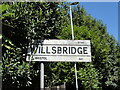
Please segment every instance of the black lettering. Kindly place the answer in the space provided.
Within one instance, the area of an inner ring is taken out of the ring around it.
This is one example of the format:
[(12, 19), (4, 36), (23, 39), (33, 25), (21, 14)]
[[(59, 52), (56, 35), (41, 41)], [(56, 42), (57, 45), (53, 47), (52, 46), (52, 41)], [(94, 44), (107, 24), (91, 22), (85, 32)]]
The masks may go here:
[(71, 47), (71, 54), (75, 54), (76, 52), (76, 48), (75, 47)]
[(45, 54), (44, 50), (43, 52), (43, 47), (41, 47), (41, 54)]
[(63, 54), (68, 54), (67, 51), (67, 47), (63, 47)]
[(47, 58), (45, 57), (41, 57), (42, 59), (47, 60)]
[(48, 51), (48, 47), (46, 47), (46, 53), (49, 54), (51, 53)]
[(47, 58), (45, 57), (35, 57), (35, 59), (43, 60), (47, 60)]
[(71, 54), (70, 47), (69, 48), (68, 52), (69, 50), (69, 54)]
[(39, 47), (39, 54), (41, 50), (40, 51), (41, 47)]
[(83, 47), (83, 50), (84, 54), (88, 54), (87, 49), (87, 47)]
[(60, 54), (62, 53), (61, 48), (62, 47), (58, 47), (57, 49), (57, 53)]
[(40, 59), (37, 57), (35, 57), (35, 59)]
[(82, 47), (79, 47), (77, 50), (78, 53), (81, 54), (82, 54)]
[(53, 50), (52, 54), (55, 54), (56, 52), (56, 47), (52, 47), (52, 52)]

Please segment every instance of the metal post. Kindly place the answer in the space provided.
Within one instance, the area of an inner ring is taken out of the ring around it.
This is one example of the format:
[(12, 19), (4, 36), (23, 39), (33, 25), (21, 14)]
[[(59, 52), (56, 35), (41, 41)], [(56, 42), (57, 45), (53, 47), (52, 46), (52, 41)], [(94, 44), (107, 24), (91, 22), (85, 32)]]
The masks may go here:
[[(70, 13), (71, 23), (72, 35), (72, 40), (74, 40), (74, 35), (73, 28), (72, 15), (71, 4), (70, 6)], [(78, 86), (77, 75), (76, 62), (75, 64), (75, 71), (76, 83), (76, 90), (78, 90)]]
[(74, 36), (73, 27), (72, 17), (72, 13), (71, 6), (70, 4), (70, 12), (71, 24), (72, 36), (72, 40), (74, 40)]
[(44, 90), (44, 63), (40, 63), (40, 90)]
[(75, 65), (75, 70), (76, 82), (76, 90), (78, 90), (78, 84), (77, 77), (77, 73), (76, 62)]

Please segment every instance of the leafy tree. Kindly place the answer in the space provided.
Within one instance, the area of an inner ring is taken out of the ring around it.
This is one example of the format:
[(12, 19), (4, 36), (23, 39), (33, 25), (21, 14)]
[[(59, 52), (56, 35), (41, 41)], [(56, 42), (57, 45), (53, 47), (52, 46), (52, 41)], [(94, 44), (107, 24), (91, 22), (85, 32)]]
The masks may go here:
[(39, 78), (39, 65), (38, 63), (30, 62), (26, 62), (26, 55), (28, 46), (30, 42), (34, 39), (43, 39), (56, 38), (57, 33), (61, 30), (61, 25), (65, 23), (63, 23), (61, 24), (62, 21), (64, 16), (63, 17), (64, 12), (60, 12), (61, 8), (57, 6), (61, 4), (59, 3), (53, 3), (33, 2), (23, 2), (25, 3), (19, 2), (9, 2), (11, 3), (6, 3), (2, 4), (3, 7), (7, 7), (8, 8), (3, 8), (2, 11), (3, 14), (2, 19), (3, 41), (2, 45), (3, 55), (2, 61), (3, 63), (2, 68), (3, 66), (3, 87), (8, 89), (13, 88), (17, 88), (30, 86), (31, 83), (32, 85), (32, 81), (37, 75)]
[[(76, 41), (77, 40), (91, 40), (92, 59), (92, 62), (90, 63), (77, 63), (78, 75), (79, 86), (85, 90), (104, 89), (102, 90), (111, 89), (113, 90), (118, 89), (118, 72), (119, 62), (118, 64), (119, 59), (118, 56), (120, 55), (116, 54), (120, 51), (120, 49), (118, 49), (117, 41), (115, 41), (115, 39), (106, 32), (106, 26), (99, 20), (97, 20), (92, 17), (85, 11), (83, 5), (80, 9), (80, 6), (76, 6), (78, 7), (74, 7), (73, 12), (74, 33)], [(50, 76), (52, 76), (52, 81), (54, 81), (50, 83), (50, 85), (52, 84), (54, 85), (60, 83), (66, 82), (69, 83), (74, 84), (75, 80), (74, 71), (74, 67), (73, 63), (53, 63), (51, 67), (53, 67), (50, 71), (50, 72), (52, 71), (51, 75), (52, 74), (54, 73), (55, 74)], [(62, 30), (59, 37), (61, 39), (71, 39), (71, 29), (70, 24), (63, 28)], [(68, 14), (69, 16), (69, 11)], [(66, 69), (67, 68), (69, 69)]]
[[(49, 2), (45, 3), (41, 2), (19, 2), (15, 3), (5, 3), (1, 5), (0, 6), (4, 8), (1, 11), (3, 15), (0, 19), (2, 19), (2, 28), (3, 32), (2, 39), (3, 40), (2, 45), (3, 56), (2, 59), (3, 78), (3, 82), (4, 88), (5, 86), (7, 90), (11, 88), (30, 87), (35, 87), (32, 83), (36, 81), (38, 79), (39, 75), (39, 63), (33, 62), (26, 62), (26, 57), (27, 49), (33, 39), (55, 39), (53, 38), (60, 39), (66, 39), (71, 40), (71, 30), (69, 16), (69, 3), (55, 3)], [(120, 47), (116, 40), (106, 32), (106, 27), (101, 21), (97, 20), (90, 16), (85, 10), (83, 6), (81, 7), (78, 5), (77, 7), (73, 7), (73, 17), (74, 29), (75, 39), (78, 40), (91, 40), (92, 63), (77, 63), (78, 80), (79, 86), (81, 89), (86, 90), (100, 90), (113, 89), (111, 90), (119, 89), (120, 86), (118, 82), (120, 80), (118, 77), (118, 70), (120, 58), (119, 59)], [(63, 63), (60, 62), (56, 63), (45, 63), (45, 72), (46, 76), (45, 77), (46, 81), (45, 84), (50, 87), (54, 85), (57, 85), (65, 82), (71, 85), (74, 85), (75, 83), (74, 67), (74, 63), (67, 62)]]

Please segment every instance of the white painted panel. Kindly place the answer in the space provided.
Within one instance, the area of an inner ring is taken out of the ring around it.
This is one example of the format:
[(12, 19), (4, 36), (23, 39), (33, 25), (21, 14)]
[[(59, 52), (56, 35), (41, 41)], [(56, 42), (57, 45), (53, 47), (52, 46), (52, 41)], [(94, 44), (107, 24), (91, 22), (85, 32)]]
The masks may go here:
[[(41, 43), (37, 41), (38, 42), (34, 41), (35, 42), (31, 45), (33, 46), (31, 47), (35, 49), (30, 49), (29, 47), (28, 51), (28, 55), (26, 59), (28, 60), (26, 61), (38, 61), (53, 62), (59, 62), (57, 61), (64, 62), (91, 62), (91, 51), (90, 40), (44, 40), (42, 46)], [(33, 54), (32, 52), (33, 50)]]

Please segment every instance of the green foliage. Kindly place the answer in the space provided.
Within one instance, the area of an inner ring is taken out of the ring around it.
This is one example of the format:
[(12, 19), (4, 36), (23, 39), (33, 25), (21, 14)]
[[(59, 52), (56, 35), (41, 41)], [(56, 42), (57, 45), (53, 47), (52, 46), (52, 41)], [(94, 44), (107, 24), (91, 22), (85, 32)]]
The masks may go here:
[[(10, 87), (16, 87), (18, 88), (23, 87), (27, 87), (31, 85), (33, 81), (34, 77), (39, 77), (39, 73), (38, 68), (39, 70), (39, 64), (35, 62), (26, 62), (26, 58), (27, 48), (30, 43), (33, 39), (56, 39), (54, 38), (62, 39), (66, 39), (71, 40), (71, 30), (69, 12), (69, 3), (54, 3), (34, 2), (27, 2), (21, 3), (23, 2), (11, 3), (13, 2), (9, 3), (5, 3), (0, 5), (2, 8), (1, 12), (2, 12), (2, 25), (3, 32), (2, 39), (3, 40), (2, 45), (3, 56), (2, 58), (3, 80), (3, 84), (7, 89)], [(119, 89), (120, 86), (118, 81), (120, 80), (118, 77), (119, 73), (118, 73), (120, 57), (119, 52), (120, 54), (120, 47), (115, 39), (106, 32), (106, 26), (100, 21), (95, 19), (88, 14), (85, 10), (83, 6), (81, 7), (78, 5), (77, 7), (73, 7), (73, 16), (74, 32), (75, 40), (91, 40), (92, 63), (77, 63), (77, 67), (79, 86), (82, 86), (82, 89), (87, 90), (102, 90), (113, 89), (111, 90)], [(45, 78), (46, 80), (45, 85), (48, 87), (66, 82), (71, 84), (74, 85), (75, 83), (74, 67), (74, 63), (67, 62), (63, 63), (64, 62), (59, 62), (57, 63), (45, 63)]]
[[(98, 86), (100, 86), (100, 82), (98, 81), (102, 78), (101, 77), (99, 70), (98, 70), (95, 68), (94, 67), (93, 63), (77, 63), (78, 75), (78, 81), (79, 79), (82, 85), (83, 85), (85, 90), (101, 89), (99, 88), (102, 88)], [(60, 68), (60, 66), (59, 66), (55, 64), (56, 71), (59, 71), (57, 72), (59, 79), (60, 79), (61, 76), (64, 77), (63, 79), (62, 77), (62, 81), (69, 83), (69, 82), (73, 83), (75, 82), (74, 69), (74, 63), (69, 63), (63, 64), (65, 63), (61, 63), (61, 67), (62, 65), (61, 69), (58, 69), (58, 67)], [(74, 35), (76, 40), (86, 40), (91, 39), (93, 33), (90, 30), (89, 32), (89, 28), (85, 26), (83, 26), (77, 27), (75, 24), (74, 27)], [(71, 39), (71, 27), (69, 26), (67, 27), (63, 29), (62, 28), (61, 35), (59, 38), (62, 39)], [(69, 66), (69, 71), (68, 69), (65, 68), (63, 67), (67, 67)], [(62, 72), (65, 69), (65, 71), (67, 71), (68, 70), (68, 72), (66, 72)], [(60, 76), (59, 76), (60, 74), (61, 73), (63, 74)], [(66, 76), (68, 78), (65, 78)], [(58, 80), (56, 81), (60, 81), (60, 80)], [(54, 79), (56, 80), (55, 77)], [(92, 57), (94, 57), (93, 55)], [(67, 64), (69, 64), (67, 65), (65, 64)], [(54, 73), (56, 73), (55, 71)]]
[(87, 90), (101, 89), (100, 88), (99, 86), (100, 82), (99, 81), (101, 77), (99, 75), (99, 71), (93, 67), (94, 65), (93, 66), (90, 62), (90, 64), (85, 64), (85, 68), (80, 68), (78, 72), (78, 79), (80, 79), (82, 83), (83, 86), (84, 84), (84, 89)]
[[(54, 3), (26, 2), (11, 2), (9, 3), (5, 3), (1, 5), (2, 9), (2, 28), (3, 32), (2, 45), (3, 55), (2, 59), (3, 79), (3, 87), (8, 89), (9, 88), (18, 88), (30, 86), (32, 83), (32, 79), (36, 77), (37, 75), (39, 78), (39, 65), (38, 63), (30, 62), (26, 62), (26, 58), (27, 48), (30, 42), (34, 39), (43, 39), (56, 38), (57, 33), (62, 29), (61, 25), (65, 23), (61, 23), (63, 19), (64, 21), (63, 16), (64, 12), (60, 12), (61, 8), (57, 6), (62, 3)], [(12, 13), (11, 15), (9, 14)], [(8, 15), (3, 15), (6, 14)]]
[(11, 7), (7, 4), (1, 4), (0, 7), (0, 12), (1, 16), (0, 14), (0, 19), (4, 19), (4, 17), (8, 16), (12, 16), (14, 14), (12, 13), (4, 12), (9, 8)]
[[(93, 18), (88, 14), (86, 12), (84, 9), (84, 7), (76, 6), (78, 7), (74, 7), (73, 14), (74, 33), (74, 36), (76, 40), (91, 40), (91, 45), (92, 59), (92, 63), (77, 63), (78, 75), (78, 81), (82, 82), (79, 84), (83, 86), (85, 90), (93, 90), (104, 89), (102, 90), (110, 89), (114, 90), (119, 88), (118, 79), (119, 81), (118, 74), (119, 60), (118, 56), (120, 56), (116, 53), (120, 52), (120, 49), (118, 49), (117, 41), (115, 41), (115, 39), (106, 32), (106, 26), (100, 21)], [(68, 66), (65, 65), (67, 64), (61, 63), (53, 63), (52, 65), (54, 66), (52, 71), (55, 73), (55, 77), (53, 74), (54, 81), (56, 80), (55, 84), (56, 83), (61, 83), (61, 81), (69, 82), (73, 83), (75, 82), (74, 71), (74, 65), (70, 63), (66, 63), (68, 64)], [(61, 39), (71, 39), (71, 27), (70, 25), (66, 25), (66, 27), (62, 29), (58, 38)], [(65, 69), (66, 72), (62, 72), (64, 71), (64, 68), (62, 67), (68, 67), (69, 66), (70, 66), (69, 70)], [(59, 64), (62, 66), (61, 68), (59, 65)], [(67, 76), (68, 78), (66, 79), (65, 77)], [(68, 70), (70, 72), (68, 73), (67, 70)], [(62, 73), (61, 77), (60, 74), (60, 73)], [(71, 71), (71, 74), (69, 74), (70, 73)], [(62, 77), (61, 79), (59, 78)]]
[(48, 87), (55, 85), (66, 82), (74, 83), (75, 76), (74, 75), (74, 66), (73, 68), (74, 64), (74, 63), (60, 62), (58, 63), (52, 63), (48, 64), (50, 68), (49, 67), (46, 71), (47, 78), (46, 76), (47, 82), (46, 81), (47, 85), (48, 86), (50, 86)]
[(2, 48), (4, 51), (2, 61), (3, 61), (2, 65), (3, 75), (2, 74), (3, 78), (3, 83), (6, 83), (3, 85), (7, 85), (7, 86), (4, 87), (12, 87), (10, 86), (9, 85), (11, 82), (13, 86), (16, 87), (25, 86), (29, 86), (31, 83), (31, 74), (32, 74), (36, 75), (37, 73), (33, 70), (31, 70), (33, 66), (31, 62), (29, 63), (27, 63), (23, 60), (25, 59), (25, 55), (22, 53), (21, 49), (16, 47), (11, 41), (3, 36), (3, 41)]

